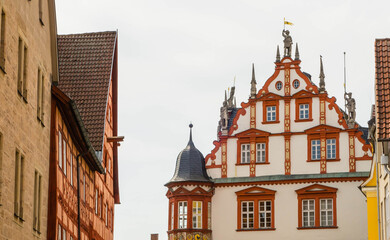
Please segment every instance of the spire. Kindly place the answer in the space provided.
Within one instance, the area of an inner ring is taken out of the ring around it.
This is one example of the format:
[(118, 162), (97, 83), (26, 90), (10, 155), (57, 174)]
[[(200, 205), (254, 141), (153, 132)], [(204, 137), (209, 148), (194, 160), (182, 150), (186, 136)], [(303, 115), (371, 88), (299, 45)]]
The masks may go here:
[(321, 93), (325, 92), (325, 79), (324, 81), (325, 77), (323, 67), (322, 57), (320, 54), (320, 72), (319, 79), (320, 77), (319, 89), (320, 93)]
[(227, 93), (225, 89), (225, 101), (227, 101)]
[(296, 43), (295, 57), (295, 60), (299, 60), (299, 56), (298, 43)]
[(251, 87), (251, 91), (250, 98), (254, 99), (255, 97), (256, 99), (257, 88), (256, 90), (256, 86), (257, 82), (256, 84), (255, 74), (254, 63), (252, 65), (252, 74)]
[(193, 125), (191, 122), (189, 125), (190, 130), (190, 134), (189, 143), (192, 143), (193, 145), (192, 138), (192, 129)]
[(280, 62), (280, 54), (279, 47), (277, 44), (277, 51), (276, 58), (276, 62)]

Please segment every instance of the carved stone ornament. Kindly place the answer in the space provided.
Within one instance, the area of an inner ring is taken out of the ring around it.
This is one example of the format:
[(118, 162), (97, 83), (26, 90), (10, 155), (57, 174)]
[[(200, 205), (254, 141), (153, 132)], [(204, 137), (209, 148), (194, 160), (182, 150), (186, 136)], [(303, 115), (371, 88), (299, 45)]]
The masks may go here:
[(354, 98), (352, 98), (352, 94), (351, 92), (349, 93), (345, 93), (344, 95), (345, 101), (345, 105), (348, 113), (347, 118), (347, 124), (349, 128), (354, 128), (355, 124), (356, 112), (356, 103)]
[(291, 57), (292, 45), (293, 44), (292, 37), (288, 34), (290, 33), (289, 30), (284, 30), (282, 31), (282, 35), (284, 38), (284, 57)]

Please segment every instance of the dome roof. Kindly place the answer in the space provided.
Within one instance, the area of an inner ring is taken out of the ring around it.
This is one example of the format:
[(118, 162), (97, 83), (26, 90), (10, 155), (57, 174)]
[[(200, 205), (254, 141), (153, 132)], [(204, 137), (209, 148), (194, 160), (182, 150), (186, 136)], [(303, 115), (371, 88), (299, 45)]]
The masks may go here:
[(194, 145), (192, 141), (192, 124), (190, 124), (190, 138), (188, 143), (184, 150), (181, 151), (178, 156), (176, 161), (176, 165), (175, 172), (172, 178), (168, 183), (177, 182), (195, 181), (200, 182), (211, 182), (210, 178), (206, 171), (204, 158), (202, 154)]

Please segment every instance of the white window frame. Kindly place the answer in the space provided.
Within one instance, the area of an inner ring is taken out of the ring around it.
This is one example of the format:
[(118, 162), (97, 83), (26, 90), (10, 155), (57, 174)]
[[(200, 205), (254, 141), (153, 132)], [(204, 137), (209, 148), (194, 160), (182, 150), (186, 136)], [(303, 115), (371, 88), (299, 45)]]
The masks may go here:
[(193, 229), (201, 229), (202, 227), (202, 201), (193, 201), (192, 204), (192, 217)]
[[(314, 227), (315, 225), (315, 199), (303, 199), (302, 202), (302, 227)], [(307, 213), (307, 216), (305, 216), (305, 213)]]
[(293, 82), (293, 86), (295, 89), (299, 88), (300, 84), (299, 80), (294, 80)]
[(58, 161), (59, 161), (58, 163), (60, 168), (62, 169), (62, 156), (63, 152), (62, 147), (62, 135), (61, 131), (58, 131)]
[(208, 229), (211, 229), (211, 202), (208, 202)]
[(326, 226), (332, 226), (334, 225), (333, 220), (333, 199), (331, 198), (327, 199), (319, 199), (320, 203), (320, 225), (321, 227)]
[(299, 104), (299, 119), (305, 120), (303, 119), (309, 119), (309, 104)]
[(73, 155), (71, 152), (70, 157), (70, 183), (72, 187), (73, 185), (73, 163), (74, 157), (73, 159)]
[(187, 201), (182, 201), (178, 202), (178, 228), (181, 229), (186, 229), (187, 227), (187, 210), (188, 204), (187, 206)]
[(95, 214), (98, 215), (98, 189), (95, 189)]
[(171, 203), (171, 230), (174, 229), (174, 203)]
[[(241, 228), (244, 229), (253, 229), (254, 227), (254, 201), (242, 201), (241, 204)], [(249, 220), (252, 219), (252, 222)], [(250, 210), (251, 209), (253, 210)]]
[(266, 143), (256, 143), (256, 163), (265, 163), (266, 161)]
[(317, 139), (313, 139), (315, 140), (311, 140), (311, 160), (320, 160), (321, 158), (321, 141)]
[(259, 227), (260, 229), (264, 229), (271, 228), (272, 226), (272, 201), (270, 200), (261, 200), (258, 202), (259, 206)]
[(336, 159), (336, 139), (334, 138), (330, 138), (332, 139), (326, 139), (326, 153), (327, 159)]
[(267, 121), (268, 122), (276, 121), (276, 106), (267, 106), (266, 109), (267, 119), (266, 117)]
[(62, 147), (63, 151), (63, 170), (66, 177), (67, 174), (67, 143), (65, 139), (63, 137), (62, 140), (63, 138), (63, 143)]
[(241, 144), (241, 163), (250, 163), (250, 144)]

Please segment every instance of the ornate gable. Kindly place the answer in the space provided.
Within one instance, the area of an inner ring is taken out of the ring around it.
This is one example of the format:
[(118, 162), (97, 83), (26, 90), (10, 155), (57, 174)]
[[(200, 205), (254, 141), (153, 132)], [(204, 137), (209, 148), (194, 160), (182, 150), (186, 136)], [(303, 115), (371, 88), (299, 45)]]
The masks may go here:
[(238, 196), (258, 196), (271, 195), (269, 196), (275, 195), (276, 191), (260, 187), (256, 186), (241, 190), (236, 192), (237, 197)]

